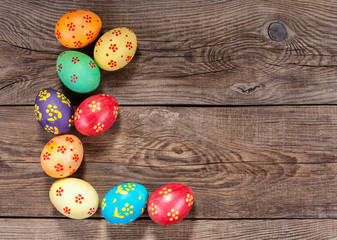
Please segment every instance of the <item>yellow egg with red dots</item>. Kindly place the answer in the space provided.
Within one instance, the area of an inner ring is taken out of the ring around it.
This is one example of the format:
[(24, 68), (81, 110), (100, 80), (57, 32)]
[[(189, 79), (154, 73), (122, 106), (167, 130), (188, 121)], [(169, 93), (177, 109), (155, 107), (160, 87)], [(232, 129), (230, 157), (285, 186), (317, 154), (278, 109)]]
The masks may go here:
[(94, 49), (94, 58), (98, 66), (103, 69), (109, 71), (115, 71), (127, 65), (131, 60), (134, 56), (137, 48), (137, 38), (135, 34), (131, 29), (123, 27), (119, 27), (121, 28), (116, 28), (109, 31), (102, 36), (100, 38), (97, 42)]
[(61, 179), (54, 182), (50, 189), (49, 194), (50, 199), (55, 208), (62, 214), (70, 218), (77, 219), (84, 219), (89, 217), (93, 215), (97, 210), (99, 203), (99, 198), (97, 193), (95, 189), (87, 182), (83, 180), (75, 178), (64, 178), (66, 179)]
[(58, 136), (50, 140), (44, 147), (41, 153), (40, 162), (41, 160), (41, 165), (46, 174), (52, 177), (57, 178), (61, 178), (69, 176), (75, 172), (79, 167), (82, 161), (83, 157), (83, 146), (80, 140), (75, 136), (70, 134)]
[(55, 34), (58, 41), (64, 46), (70, 48), (81, 48), (86, 46), (92, 43), (98, 36), (102, 28), (102, 24), (101, 20), (98, 15), (90, 11), (86, 10), (82, 10), (74, 10), (67, 13), (62, 16), (57, 23), (55, 29)]

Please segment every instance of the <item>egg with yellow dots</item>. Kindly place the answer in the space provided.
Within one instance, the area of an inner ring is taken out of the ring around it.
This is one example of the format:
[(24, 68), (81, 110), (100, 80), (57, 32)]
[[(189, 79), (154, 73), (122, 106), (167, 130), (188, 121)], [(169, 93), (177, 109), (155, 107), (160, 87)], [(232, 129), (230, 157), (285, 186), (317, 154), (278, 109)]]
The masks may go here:
[(137, 38), (135, 34), (130, 28), (121, 27), (110, 30), (100, 37), (95, 46), (94, 51), (94, 57), (95, 61), (100, 68), (107, 71), (115, 71), (127, 65), (133, 58), (135, 54), (137, 47)]
[(121, 225), (126, 224), (132, 222), (142, 215), (145, 209), (148, 198), (148, 192), (144, 186), (140, 184), (136, 183), (123, 183), (111, 189), (105, 196), (102, 202), (101, 206), (103, 217), (109, 222), (115, 225)]
[(150, 218), (155, 222), (161, 225), (170, 225), (175, 224), (179, 222), (187, 216), (191, 209), (193, 205), (194, 201), (194, 194), (191, 188), (182, 184), (174, 183), (172, 184), (165, 185), (159, 188), (151, 195), (149, 199), (147, 208)]

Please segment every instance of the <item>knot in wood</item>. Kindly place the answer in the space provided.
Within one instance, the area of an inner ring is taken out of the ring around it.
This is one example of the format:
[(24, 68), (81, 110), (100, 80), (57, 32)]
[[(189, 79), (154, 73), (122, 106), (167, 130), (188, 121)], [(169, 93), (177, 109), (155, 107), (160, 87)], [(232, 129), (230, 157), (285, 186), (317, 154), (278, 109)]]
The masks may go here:
[(268, 34), (271, 40), (279, 42), (284, 41), (287, 37), (287, 32), (285, 27), (282, 23), (278, 22), (274, 22), (270, 24), (268, 28)]

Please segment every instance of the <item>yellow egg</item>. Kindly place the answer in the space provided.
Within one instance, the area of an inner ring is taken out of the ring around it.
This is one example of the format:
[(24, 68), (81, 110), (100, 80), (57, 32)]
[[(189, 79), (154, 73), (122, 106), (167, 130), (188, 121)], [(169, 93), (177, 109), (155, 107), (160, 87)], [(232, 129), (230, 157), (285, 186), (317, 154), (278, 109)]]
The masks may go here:
[(96, 211), (99, 203), (99, 199), (98, 195), (96, 191), (90, 184), (83, 180), (75, 178), (64, 178), (56, 181), (51, 187), (49, 192), (49, 196), (52, 203), (57, 210), (65, 216), (75, 219), (84, 219), (89, 217), (93, 215)]
[(94, 49), (94, 58), (98, 66), (103, 69), (109, 71), (114, 71), (119, 69), (127, 65), (131, 60), (134, 56), (137, 48), (137, 38), (133, 31), (127, 28), (122, 27), (113, 29), (104, 34), (97, 42)]

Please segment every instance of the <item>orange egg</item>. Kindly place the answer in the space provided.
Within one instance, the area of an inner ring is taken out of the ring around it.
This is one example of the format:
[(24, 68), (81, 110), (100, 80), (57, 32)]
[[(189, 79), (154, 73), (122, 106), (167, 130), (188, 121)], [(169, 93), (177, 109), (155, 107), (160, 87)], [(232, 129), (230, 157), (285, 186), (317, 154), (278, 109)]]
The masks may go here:
[(42, 151), (40, 159), (43, 170), (50, 176), (56, 178), (61, 178), (66, 177), (74, 173), (79, 167), (82, 161), (83, 157), (83, 146), (80, 140), (76, 136), (69, 134), (58, 136), (49, 141), (45, 146)]
[(56, 25), (55, 30), (56, 37), (61, 44), (66, 47), (71, 48), (81, 48), (86, 46), (92, 43), (98, 36), (102, 28), (102, 24), (101, 20), (98, 15), (90, 11), (86, 10), (74, 10), (67, 13), (60, 18)]

